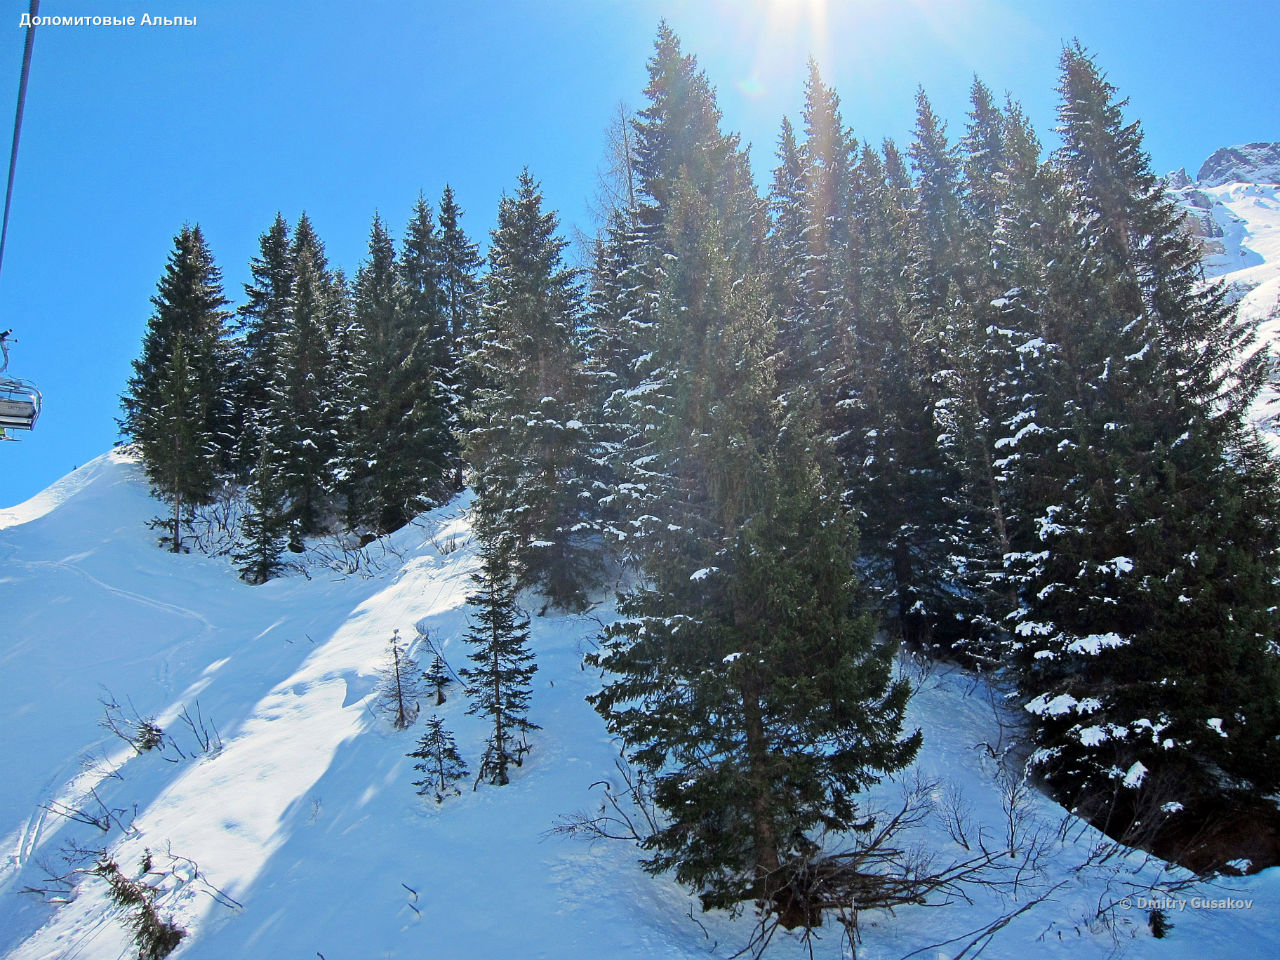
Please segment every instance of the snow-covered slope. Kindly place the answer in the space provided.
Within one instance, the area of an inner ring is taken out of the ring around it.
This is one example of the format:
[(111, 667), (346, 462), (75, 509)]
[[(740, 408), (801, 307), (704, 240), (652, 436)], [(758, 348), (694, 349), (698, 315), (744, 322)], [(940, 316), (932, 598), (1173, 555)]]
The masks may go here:
[[(1187, 213), (1187, 227), (1204, 243), (1206, 275), (1226, 284), (1243, 317), (1259, 324), (1259, 336), (1280, 355), (1280, 143), (1257, 143), (1219, 149), (1206, 161), (1193, 183), (1182, 170), (1167, 179), (1173, 196)], [(1280, 388), (1270, 388), (1258, 408), (1258, 418), (1275, 425)]]
[[(87, 465), (29, 503), (0, 513), (0, 954), (13, 960), (112, 960), (129, 954), (126, 929), (97, 878), (60, 888), (68, 844), (105, 849), (131, 874), (148, 849), (161, 912), (188, 931), (174, 958), (582, 958), (731, 956), (748, 941), (752, 921), (698, 913), (694, 901), (671, 881), (644, 874), (629, 843), (588, 843), (548, 833), (561, 815), (594, 807), (593, 782), (617, 778), (614, 747), (584, 697), (600, 683), (580, 662), (611, 608), (604, 603), (588, 617), (534, 617), (534, 645), (539, 663), (530, 718), (542, 727), (509, 787), (471, 789), (439, 806), (415, 796), (409, 752), (422, 725), (399, 733), (370, 709), (376, 671), (392, 631), (428, 626), (456, 667), (464, 663), (465, 597), (474, 563), (464, 499), (424, 516), (389, 540), (359, 574), (344, 574), (320, 567), (255, 588), (241, 584), (223, 560), (160, 552), (144, 521), (158, 512), (135, 463), (118, 451)], [(1153, 941), (1141, 899), (1185, 877), (1137, 855), (1109, 856), (1105, 840), (1032, 792), (1014, 791), (993, 758), (1010, 742), (1009, 717), (986, 687), (957, 672), (938, 669), (920, 676), (910, 719), (926, 734), (918, 770), (878, 791), (887, 805), (920, 775), (937, 814), (910, 840), (936, 846), (942, 859), (965, 854), (952, 839), (958, 811), (971, 845), (981, 831), (996, 847), (1006, 843), (1011, 809), (1016, 817), (1019, 856), (1038, 835), (1045, 857), (1010, 890), (973, 889), (974, 903), (862, 915), (860, 957), (895, 957), (958, 937), (924, 956), (954, 956), (987, 925), (1045, 896), (996, 934), (986, 957), (1109, 957), (1118, 944), (1138, 956), (1200, 958), (1276, 955), (1280, 871), (1173, 894), (1171, 937)], [(182, 748), (139, 754), (99, 725), (106, 701), (158, 722)], [(440, 710), (474, 768), (485, 733), (458, 692)], [(222, 749), (204, 752), (180, 715), (184, 708), (220, 734)], [(816, 949), (821, 958), (849, 955), (836, 931), (828, 929)], [(770, 956), (808, 956), (802, 945), (779, 933)], [(1230, 908), (1194, 905), (1194, 896), (1241, 901)], [(65, 816), (74, 812), (106, 821), (106, 830)], [(45, 898), (19, 894), (27, 886), (50, 890)]]

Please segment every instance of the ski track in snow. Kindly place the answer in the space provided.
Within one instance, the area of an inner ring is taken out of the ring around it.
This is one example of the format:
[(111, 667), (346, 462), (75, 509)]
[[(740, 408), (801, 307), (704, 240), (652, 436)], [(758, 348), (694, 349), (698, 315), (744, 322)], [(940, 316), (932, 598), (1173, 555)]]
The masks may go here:
[(24, 564), (34, 570), (47, 569), (65, 570), (85, 579), (105, 592), (137, 604), (160, 611), (195, 620), (207, 630), (212, 631), (214, 627), (207, 617), (190, 608), (153, 599), (138, 593), (106, 583), (70, 561), (32, 561)]

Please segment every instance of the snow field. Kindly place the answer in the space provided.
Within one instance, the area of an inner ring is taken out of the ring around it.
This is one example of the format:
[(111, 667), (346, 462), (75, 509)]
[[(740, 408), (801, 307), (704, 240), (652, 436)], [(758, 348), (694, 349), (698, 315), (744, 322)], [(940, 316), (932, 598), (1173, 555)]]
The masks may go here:
[[(173, 957), (476, 958), (685, 958), (733, 955), (751, 936), (752, 919), (699, 914), (695, 900), (667, 877), (650, 878), (635, 863), (641, 852), (624, 842), (590, 844), (549, 833), (561, 815), (596, 809), (595, 781), (617, 778), (614, 746), (585, 697), (601, 683), (580, 661), (613, 609), (607, 600), (585, 617), (533, 617), (532, 642), (539, 668), (533, 682), (531, 751), (508, 787), (469, 789), (439, 806), (414, 794), (411, 751), (435, 702), (424, 697), (419, 723), (402, 732), (371, 712), (377, 673), (393, 630), (412, 641), (421, 623), (456, 670), (466, 664), (467, 593), (476, 564), (463, 498), (424, 516), (391, 538), (380, 570), (346, 577), (318, 568), (253, 588), (240, 583), (225, 560), (158, 551), (144, 521), (158, 512), (135, 463), (116, 451), (86, 466), (28, 503), (0, 513), (0, 840), (0, 955), (15, 960), (111, 960), (130, 955), (126, 932), (100, 881), (86, 880), (57, 908), (17, 891), (40, 883), (67, 841), (107, 848), (130, 876), (149, 849), (161, 888), (160, 910), (190, 933)], [(1006, 844), (1012, 807), (1019, 851), (1038, 835), (1045, 855), (1016, 890), (976, 889), (971, 904), (864, 913), (859, 957), (896, 957), (957, 937), (920, 955), (953, 957), (989, 923), (1047, 895), (997, 933), (984, 957), (1110, 956), (1118, 946), (1132, 956), (1213, 958), (1276, 954), (1280, 870), (1195, 891), (1204, 897), (1251, 899), (1251, 908), (1178, 908), (1168, 940), (1152, 940), (1142, 907), (1118, 905), (1125, 894), (1149, 896), (1183, 877), (1138, 854), (1116, 855), (1100, 836), (1009, 775), (1022, 759), (1010, 752), (1020, 713), (984, 684), (958, 670), (902, 664), (919, 688), (907, 721), (926, 735), (915, 771), (875, 789), (867, 805), (891, 807), (920, 781), (936, 812), (908, 841), (926, 843), (943, 858), (964, 856), (944, 822), (962, 812), (967, 838)], [(108, 695), (129, 715), (154, 716), (187, 756), (166, 749), (140, 754), (98, 725)], [(475, 774), (487, 730), (455, 683), (439, 711)], [(196, 705), (221, 736), (222, 749), (204, 754), (180, 714)], [(96, 809), (85, 796), (92, 787), (113, 818), (107, 832), (44, 810)], [(837, 929), (818, 930), (817, 957), (848, 956)], [(807, 957), (806, 947), (780, 932), (769, 956)]]

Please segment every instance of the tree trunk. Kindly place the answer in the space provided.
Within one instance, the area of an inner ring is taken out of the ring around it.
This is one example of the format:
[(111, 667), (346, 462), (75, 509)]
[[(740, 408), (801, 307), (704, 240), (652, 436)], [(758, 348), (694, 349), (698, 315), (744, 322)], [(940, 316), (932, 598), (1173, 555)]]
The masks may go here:
[(495, 776), (495, 785), (505, 785), (509, 782), (507, 774), (507, 757), (505, 743), (506, 738), (503, 718), (498, 650), (498, 632), (496, 622), (493, 629), (492, 646), (492, 657), (495, 733), (494, 737), (495, 759), (498, 766)]
[(760, 698), (760, 681), (749, 668), (741, 686), (743, 716), (747, 747), (747, 790), (750, 795), (754, 854), (754, 878), (756, 898), (772, 905), (784, 929), (821, 926), (821, 910), (799, 899), (790, 881), (790, 874), (784, 867), (780, 853), (771, 795), (772, 772), (770, 768), (769, 744)]
[(173, 527), (172, 542), (172, 553), (181, 553), (180, 526), (181, 504), (181, 494), (175, 491), (174, 502), (174, 510), (172, 522)]

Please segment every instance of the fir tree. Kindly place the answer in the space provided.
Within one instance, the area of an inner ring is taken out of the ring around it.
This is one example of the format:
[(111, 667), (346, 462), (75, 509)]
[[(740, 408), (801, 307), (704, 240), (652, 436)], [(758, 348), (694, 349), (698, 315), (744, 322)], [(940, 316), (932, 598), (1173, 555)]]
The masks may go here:
[(238, 463), (243, 470), (257, 463), (262, 431), (262, 421), (270, 401), (270, 388), (277, 376), (280, 339), (284, 331), (294, 278), (293, 263), (290, 254), (290, 229), (282, 215), (278, 212), (272, 225), (259, 239), (259, 255), (250, 261), (251, 282), (244, 284), (246, 302), (237, 310), (238, 330), (243, 358), (243, 373), (235, 401), (242, 427), (242, 440), (237, 451)]
[(342, 355), (338, 340), (347, 334), (350, 321), (345, 287), (329, 269), (322, 245), (305, 213), (295, 228), (290, 254), (294, 278), (277, 352), (277, 366), (264, 419), (264, 440), (276, 469), (285, 516), (290, 526), (290, 548), (300, 551), (302, 538), (323, 531), (329, 524), (340, 430), (344, 417), (340, 389), (343, 367), (354, 360), (351, 350)]
[[(463, 213), (450, 186), (445, 186), (439, 205), (436, 274), (438, 278), (439, 308), (442, 312), (443, 330), (447, 331), (451, 374), (444, 382), (448, 399), (448, 429), (459, 439), (466, 431), (465, 416), (474, 398), (480, 375), (469, 360), (477, 346), (483, 295), (480, 273), (483, 263), (476, 244), (469, 239), (461, 224)], [(455, 460), (454, 487), (460, 490), (463, 485), (461, 450), (456, 445), (452, 450)]]
[(873, 647), (873, 622), (856, 607), (852, 577), (852, 539), (833, 490), (820, 478), (802, 390), (788, 393), (785, 416), (778, 399), (776, 328), (762, 248), (764, 217), (735, 137), (722, 135), (713, 92), (665, 26), (650, 64), (649, 104), (637, 125), (639, 182), (651, 261), (660, 265), (644, 378), (633, 391), (626, 466), (619, 492), (631, 500), (630, 538), (645, 579), (621, 604), (624, 619), (608, 632), (595, 662), (612, 675), (593, 702), (636, 762), (655, 778), (654, 798), (669, 820), (646, 844), (651, 871), (674, 870), (677, 878), (697, 889), (708, 909), (756, 900), (788, 926), (817, 924), (820, 912), (802, 891), (806, 866), (821, 852), (820, 833), (854, 825), (857, 790), (910, 759), (916, 740), (899, 738), (905, 687), (889, 685), (887, 650)]
[(639, 344), (643, 343), (651, 324), (654, 296), (646, 276), (646, 252), (643, 236), (637, 228), (634, 211), (613, 211), (593, 249), (590, 291), (587, 298), (587, 363), (592, 382), (592, 392), (601, 407), (617, 410), (620, 398), (638, 383)]
[(798, 383), (814, 373), (816, 352), (814, 341), (818, 334), (812, 323), (812, 309), (806, 275), (805, 236), (807, 219), (805, 162), (790, 120), (784, 116), (776, 155), (778, 160), (770, 193), (770, 228), (767, 245), (769, 266), (770, 296), (779, 313), (779, 338), (785, 353), (784, 368)]
[(418, 794), (424, 796), (433, 795), (438, 805), (449, 795), (458, 795), (459, 791), (455, 784), (469, 775), (467, 765), (458, 752), (454, 739), (438, 716), (432, 716), (426, 722), (426, 729), (419, 741), (416, 750), (406, 756), (419, 760), (413, 768), (423, 774), (423, 779), (414, 781), (413, 785), (419, 787)]
[(874, 644), (874, 621), (860, 608), (852, 576), (853, 536), (832, 490), (815, 467), (807, 433), (800, 425), (787, 425), (773, 444), (755, 442), (750, 497), (738, 526), (708, 567), (629, 595), (620, 607), (624, 618), (608, 630), (594, 662), (612, 675), (593, 702), (636, 763), (654, 777), (653, 797), (666, 816), (663, 827), (643, 844), (651, 855), (644, 863), (651, 872), (673, 870), (677, 879), (697, 890), (706, 909), (756, 901), (788, 927), (819, 925), (803, 876), (821, 852), (824, 831), (852, 829), (858, 821), (856, 793), (911, 760), (920, 736), (900, 737), (907, 686), (890, 680), (891, 649)]
[(445, 691), (454, 682), (446, 662), (440, 654), (436, 652), (433, 656), (428, 670), (424, 672), (423, 678), (428, 690), (434, 693), (437, 706), (443, 705), (447, 699)]
[(1062, 147), (1055, 156), (1066, 213), (1055, 221), (1061, 256), (1046, 262), (1035, 312), (1042, 325), (1032, 411), (1011, 439), (1020, 457), (1012, 478), (1022, 510), (1009, 567), (1020, 583), (1022, 605), (1014, 619), (1014, 649), (1039, 749), (1034, 759), (1059, 795), (1099, 816), (1098, 804), (1119, 796), (1118, 822), (1135, 813), (1152, 791), (1170, 793), (1188, 808), (1239, 790), (1274, 788), (1280, 676), (1271, 647), (1277, 635), (1275, 465), (1259, 452), (1246, 412), (1260, 385), (1260, 357), (1246, 354), (1252, 335), (1216, 288), (1203, 286), (1195, 251), (1150, 171), (1136, 124), (1124, 124), (1115, 92), (1079, 47), (1063, 52)]
[(950, 310), (939, 331), (940, 367), (934, 377), (939, 449), (958, 478), (949, 494), (948, 575), (968, 628), (952, 648), (989, 663), (1001, 663), (1009, 618), (1019, 607), (1020, 578), (1006, 558), (1014, 556), (1021, 502), (1013, 483), (1024, 459), (1033, 464), (1032, 446), (1038, 442), (1035, 411), (1046, 408), (1041, 396), (1058, 347), (1044, 339), (1049, 333), (1040, 317), (1046, 310), (1043, 278), (1053, 262), (1070, 262), (1070, 256), (1058, 241), (1067, 212), (1055, 173), (1042, 163), (1040, 143), (1019, 107), (1012, 102), (995, 118), (988, 90), (975, 79), (970, 125), (963, 142), (965, 214), (963, 242), (970, 264), (965, 297)]
[(998, 227), (999, 215), (1010, 186), (1007, 125), (1009, 121), (994, 101), (990, 89), (975, 75), (971, 87), (971, 109), (965, 135), (961, 140), (962, 168), (964, 188), (962, 196), (966, 225), (975, 232), (990, 237)]
[(585, 604), (584, 586), (590, 582), (592, 559), (586, 549), (584, 532), (589, 528), (592, 498), (586, 487), (588, 435), (579, 417), (586, 394), (581, 348), (576, 337), (582, 297), (575, 272), (561, 263), (565, 241), (556, 236), (556, 214), (543, 211), (540, 188), (527, 171), (521, 174), (515, 197), (503, 197), (492, 239), (483, 318), (483, 336), (474, 358), (481, 382), (470, 415), (472, 426), (467, 439), (468, 457), (478, 474), (479, 512), (477, 524), (481, 537), (492, 538), (500, 531), (511, 536), (519, 585), (536, 585), (557, 607), (574, 608)]
[(506, 538), (481, 541), (482, 570), (472, 578), (478, 590), (466, 600), (475, 610), (471, 627), (465, 638), (473, 647), (470, 659), (475, 666), (460, 671), (472, 702), (467, 712), (487, 719), (492, 725), (480, 776), (496, 786), (509, 783), (509, 766), (521, 764), (528, 747), (526, 734), (539, 728), (527, 719), (531, 678), (537, 668), (528, 646), (529, 622), (517, 606), (510, 543)]
[(456, 352), (462, 352), (479, 314), (482, 290), (478, 276), (483, 263), (475, 243), (470, 240), (460, 224), (464, 212), (458, 204), (451, 188), (446, 185), (439, 204), (439, 278), (443, 312), (450, 338)]
[(166, 540), (174, 553), (182, 550), (181, 525), (191, 508), (210, 501), (220, 467), (226, 464), (229, 439), (223, 430), (228, 419), (226, 382), (227, 356), (227, 301), (222, 295), (221, 276), (198, 226), (183, 226), (152, 301), (154, 308), (143, 340), (141, 357), (133, 363), (134, 373), (121, 400), (124, 411), (120, 429), (137, 443), (152, 490), (172, 505), (172, 514), (163, 522), (169, 531)]
[[(845, 284), (850, 308), (848, 323), (837, 327), (836, 350), (826, 365), (833, 390), (826, 393), (826, 429), (845, 469), (846, 500), (861, 512), (860, 540), (868, 586), (887, 600), (897, 632), (911, 644), (929, 644), (950, 603), (941, 574), (940, 530), (949, 478), (933, 437), (931, 376), (936, 368), (935, 315), (922, 297), (925, 255), (920, 248), (931, 209), (910, 179), (895, 145), (886, 143), (881, 154), (865, 146), (852, 170), (850, 240)], [(927, 131), (931, 113), (920, 122)]]
[[(394, 245), (379, 217), (375, 216), (370, 235), (368, 258), (358, 271), (353, 292), (354, 319), (363, 343), (358, 353), (349, 350), (357, 368), (349, 384), (352, 391), (348, 406), (353, 415), (350, 430), (344, 432), (344, 486), (346, 490), (348, 522), (351, 527), (366, 525), (382, 535), (400, 528), (425, 507), (442, 498), (452, 478), (456, 445), (448, 427), (447, 391), (432, 363), (432, 330), (439, 331), (438, 310), (431, 306), (439, 296), (434, 272), (419, 278), (418, 248), (406, 241), (406, 262), (397, 262)], [(410, 241), (415, 237), (425, 215), (428, 242), (430, 238), (430, 212), (419, 200), (419, 211), (410, 225)], [(425, 288), (407, 285), (421, 280)]]
[[(682, 562), (712, 550), (721, 534), (715, 514), (716, 487), (734, 488), (744, 480), (735, 463), (721, 456), (728, 426), (738, 423), (758, 396), (760, 365), (774, 348), (774, 332), (759, 297), (763, 282), (763, 250), (766, 216), (736, 136), (721, 133), (714, 93), (692, 57), (682, 54), (677, 37), (663, 24), (650, 62), (649, 105), (639, 112), (636, 161), (640, 197), (638, 221), (645, 240), (646, 275), (654, 287), (651, 312), (636, 351), (643, 359), (627, 399), (615, 497), (628, 516), (625, 526), (629, 555), (647, 568), (665, 557)], [(694, 561), (685, 574), (703, 565)]]
[[(419, 194), (406, 229), (398, 270), (406, 321), (403, 325), (415, 338), (415, 362), (420, 367), (418, 373), (444, 383), (451, 382), (457, 361), (457, 348), (450, 325), (448, 294), (444, 288), (446, 268), (443, 262), (442, 238), (436, 226), (434, 213), (423, 195)], [(370, 265), (375, 258), (371, 242)]]
[(250, 476), (246, 496), (246, 511), (240, 526), (239, 541), (232, 553), (232, 558), (245, 581), (251, 584), (261, 584), (277, 576), (283, 568), (282, 556), (286, 545), (285, 526), (278, 485), (266, 450), (261, 450), (259, 462)]

